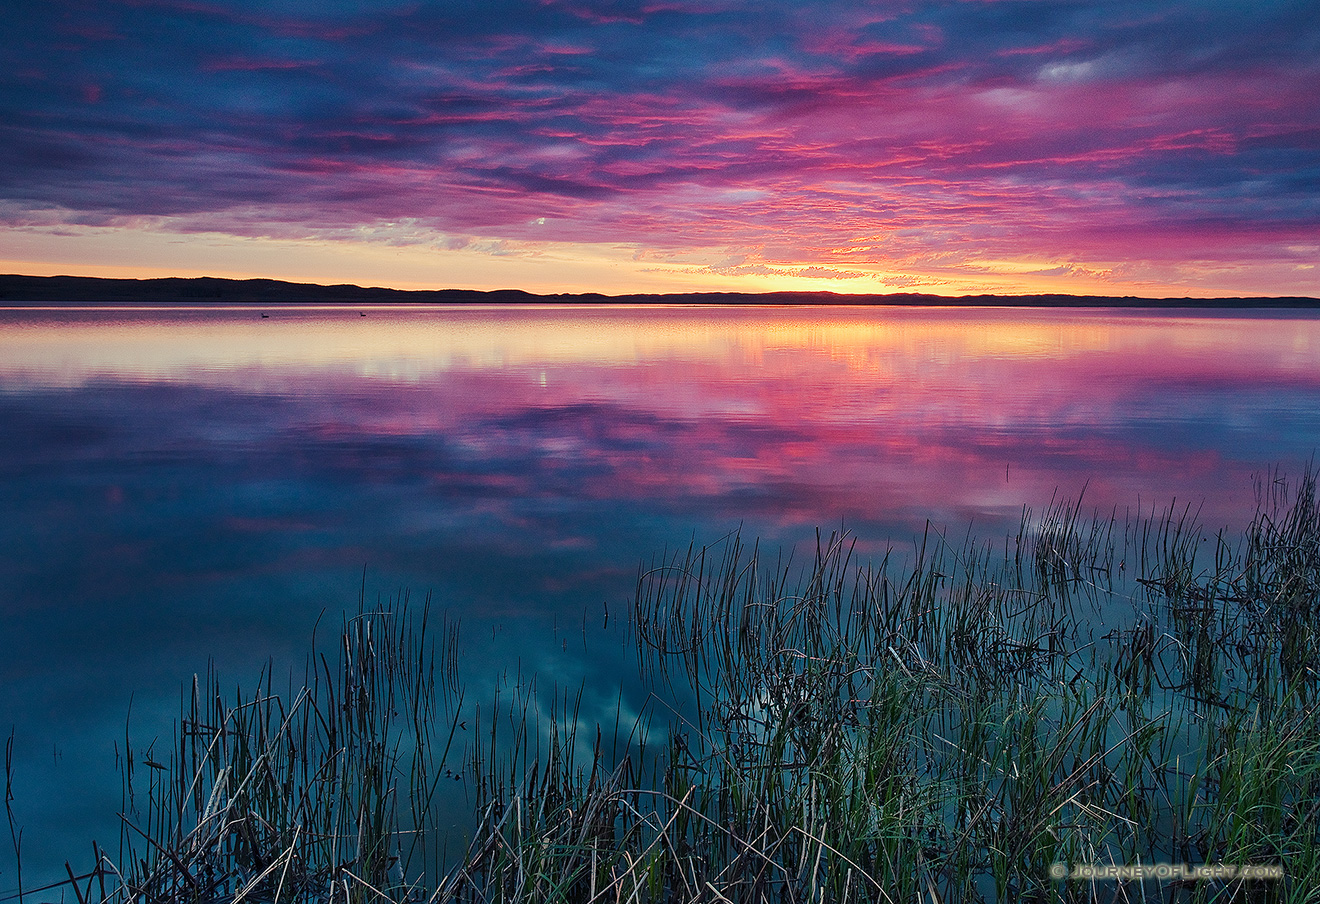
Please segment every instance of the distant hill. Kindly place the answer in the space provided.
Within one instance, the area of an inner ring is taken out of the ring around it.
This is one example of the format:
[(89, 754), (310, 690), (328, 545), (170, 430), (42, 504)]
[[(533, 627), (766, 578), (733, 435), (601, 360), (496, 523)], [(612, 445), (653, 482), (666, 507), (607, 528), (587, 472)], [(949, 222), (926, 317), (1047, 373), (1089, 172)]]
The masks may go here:
[(238, 280), (218, 278), (105, 279), (92, 277), (0, 275), (0, 303), (169, 304), (242, 303), (265, 304), (396, 304), (423, 303), (446, 304), (574, 303), (578, 304), (875, 305), (1078, 307), (1106, 306), (1144, 308), (1196, 307), (1206, 309), (1247, 307), (1320, 309), (1320, 299), (1309, 297), (1156, 298), (1054, 294), (1028, 295), (982, 295), (951, 297), (913, 293), (877, 294), (841, 294), (829, 292), (786, 292), (744, 293), (724, 292), (608, 295), (593, 293), (539, 295), (515, 289), (488, 291), (454, 289), (415, 291), (345, 285), (326, 286), (265, 279)]

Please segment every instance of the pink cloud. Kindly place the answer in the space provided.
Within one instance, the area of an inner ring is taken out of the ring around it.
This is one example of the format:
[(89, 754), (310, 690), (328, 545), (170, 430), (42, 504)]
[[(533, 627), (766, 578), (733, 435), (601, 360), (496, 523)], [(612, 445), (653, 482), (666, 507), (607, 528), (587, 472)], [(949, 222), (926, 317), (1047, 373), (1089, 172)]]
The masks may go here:
[[(98, 102), (95, 121), (65, 113), (34, 93), (32, 111), (5, 125), (9, 203), (88, 216), (169, 218), (175, 229), (289, 235), (369, 234), (404, 218), (442, 237), (463, 234), (494, 241), (543, 241), (551, 224), (556, 242), (618, 244), (697, 256), (706, 268), (730, 246), (761, 249), (746, 275), (882, 271), (878, 279), (940, 281), (960, 266), (968, 279), (993, 276), (991, 261), (1014, 258), (1023, 272), (1081, 279), (1155, 271), (1181, 254), (1183, 279), (1203, 261), (1239, 261), (1275, 274), (1320, 219), (1309, 184), (1320, 133), (1320, 85), (1292, 48), (1291, 69), (1264, 51), (1287, 36), (1212, 17), (1190, 21), (1174, 7), (1109, 17), (1046, 3), (1035, 17), (1012, 5), (976, 4), (820, 13), (784, 5), (750, 21), (724, 3), (532, 4), (517, 23), (468, 14), (465, 7), (400, 5), (394, 10), (270, 18), (218, 2), (142, 0), (189, 52), (187, 79), (162, 72), (125, 85), (122, 67), (87, 65), (62, 96)], [(132, 42), (141, 21), (107, 14), (104, 27)], [(86, 38), (92, 62), (119, 44)], [(1183, 45), (1166, 44), (1170, 22), (1182, 22)], [(1235, 56), (1225, 55), (1225, 36), (1240, 37)]]

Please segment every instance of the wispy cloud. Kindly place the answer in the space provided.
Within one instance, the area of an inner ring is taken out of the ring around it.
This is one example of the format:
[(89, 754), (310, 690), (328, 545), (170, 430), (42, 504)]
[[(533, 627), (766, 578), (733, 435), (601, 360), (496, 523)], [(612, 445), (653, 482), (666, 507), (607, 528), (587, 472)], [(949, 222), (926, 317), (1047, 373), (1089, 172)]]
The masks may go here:
[(1191, 280), (1201, 261), (1273, 274), (1306, 261), (1290, 249), (1320, 228), (1320, 24), (1298, 3), (1063, 2), (855, 3), (616, 2), (266, 3), (259, 8), (221, 0), (56, 0), (15, 9), (0, 48), (0, 199), (10, 228), (59, 213), (60, 225), (158, 220), (163, 228), (291, 238), (374, 235), (405, 219), (418, 241), (507, 240), (624, 243), (665, 253), (704, 254), (709, 268), (731, 247), (757, 247), (761, 266), (779, 274), (895, 287), (918, 270), (931, 277), (1007, 258), (1037, 261), (1037, 272), (1154, 273)]

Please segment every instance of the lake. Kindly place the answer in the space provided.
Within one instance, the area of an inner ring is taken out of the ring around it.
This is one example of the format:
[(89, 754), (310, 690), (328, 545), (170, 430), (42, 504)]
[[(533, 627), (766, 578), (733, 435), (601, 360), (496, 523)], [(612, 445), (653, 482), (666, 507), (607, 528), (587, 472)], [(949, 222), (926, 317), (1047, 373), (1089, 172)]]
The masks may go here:
[[(1320, 445), (1320, 315), (1292, 312), (810, 307), (299, 307), (0, 309), (0, 608), (0, 728), (13, 729), (13, 803), (27, 887), (62, 877), (65, 858), (85, 869), (92, 837), (113, 850), (123, 806), (117, 768), (131, 705), (133, 748), (167, 743), (181, 685), (212, 662), (231, 684), (248, 682), (265, 663), (301, 664), (318, 617), (335, 623), (358, 602), (409, 592), (462, 620), (466, 677), (477, 684), (513, 669), (598, 684), (617, 680), (620, 656), (584, 652), (586, 627), (631, 601), (640, 565), (669, 550), (714, 541), (736, 529), (773, 546), (813, 548), (817, 529), (850, 531), (861, 559), (909, 549), (925, 527), (996, 538), (1057, 497), (1075, 498), (1107, 517), (1188, 505), (1209, 528), (1244, 525), (1254, 511), (1255, 483), (1277, 469), (1299, 476)], [(17, 885), (11, 848), (0, 850), (0, 898)]]

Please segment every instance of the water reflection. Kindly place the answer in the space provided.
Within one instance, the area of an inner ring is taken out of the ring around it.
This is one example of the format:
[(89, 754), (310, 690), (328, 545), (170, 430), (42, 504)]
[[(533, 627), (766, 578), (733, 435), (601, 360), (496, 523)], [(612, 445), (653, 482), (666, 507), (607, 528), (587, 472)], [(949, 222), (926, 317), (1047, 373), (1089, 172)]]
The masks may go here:
[(177, 683), (215, 657), (226, 675), (242, 680), (269, 658), (299, 662), (318, 614), (354, 604), (362, 582), (369, 594), (425, 590), (464, 618), (474, 674), (537, 667), (579, 677), (614, 665), (547, 657), (531, 638), (561, 632), (630, 595), (639, 560), (693, 538), (711, 540), (734, 528), (792, 545), (840, 523), (858, 536), (862, 554), (909, 542), (927, 521), (993, 536), (1056, 493), (1079, 494), (1104, 512), (1192, 500), (1208, 524), (1242, 523), (1251, 512), (1252, 475), (1276, 463), (1298, 472), (1320, 439), (1320, 320), (1304, 317), (937, 309), (368, 309), (240, 309), (0, 311), (0, 506), (0, 589), (7, 631), (0, 633), (0, 724), (15, 724), (26, 860), (32, 870), (62, 868), (68, 834), (115, 838), (119, 794), (112, 763), (130, 693), (139, 719), (168, 720)]

